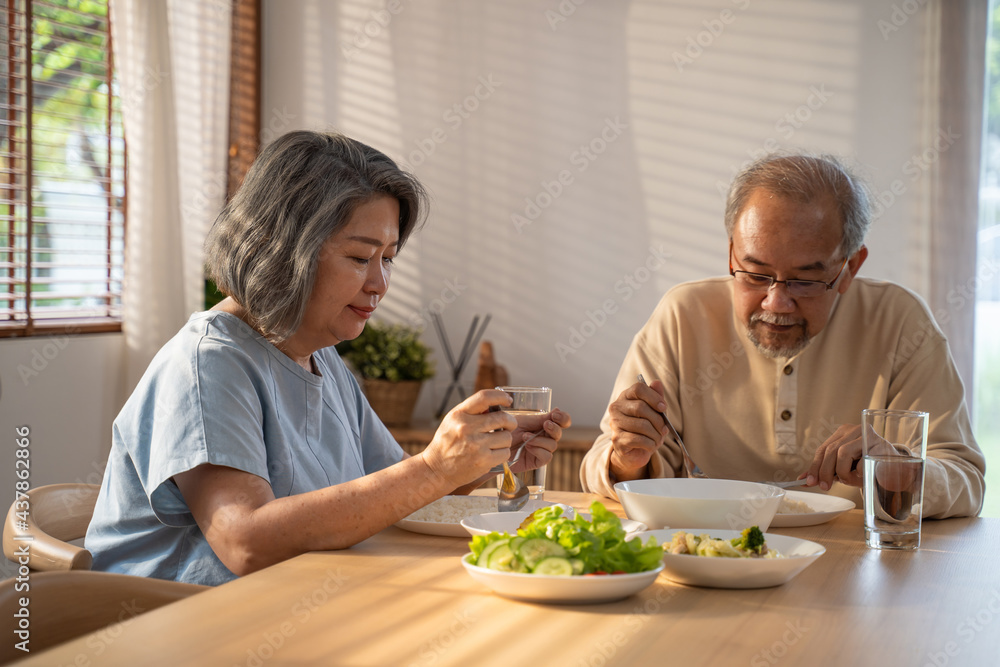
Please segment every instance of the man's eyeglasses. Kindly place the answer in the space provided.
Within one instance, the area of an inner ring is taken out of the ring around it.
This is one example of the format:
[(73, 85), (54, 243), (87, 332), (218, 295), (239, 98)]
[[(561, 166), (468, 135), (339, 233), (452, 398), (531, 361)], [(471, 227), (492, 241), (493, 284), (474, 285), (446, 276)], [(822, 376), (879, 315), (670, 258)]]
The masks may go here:
[(778, 280), (771, 276), (763, 274), (755, 273), (733, 268), (732, 245), (730, 251), (730, 273), (738, 283), (749, 289), (760, 291), (767, 291), (776, 283), (784, 284), (790, 296), (794, 298), (808, 298), (820, 296), (835, 286), (848, 262), (849, 258), (845, 260), (841, 268), (832, 281), (828, 282), (816, 280), (804, 280), (798, 279)]

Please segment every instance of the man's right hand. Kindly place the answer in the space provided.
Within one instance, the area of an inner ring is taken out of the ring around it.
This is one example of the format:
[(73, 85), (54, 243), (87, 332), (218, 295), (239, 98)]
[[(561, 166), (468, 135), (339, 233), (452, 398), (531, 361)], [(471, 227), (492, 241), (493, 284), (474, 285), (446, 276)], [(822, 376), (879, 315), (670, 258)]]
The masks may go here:
[(609, 470), (619, 482), (647, 477), (646, 468), (654, 451), (663, 443), (665, 435), (670, 432), (661, 413), (667, 409), (663, 397), (663, 383), (656, 379), (648, 386), (640, 381), (626, 389), (609, 407), (612, 444)]

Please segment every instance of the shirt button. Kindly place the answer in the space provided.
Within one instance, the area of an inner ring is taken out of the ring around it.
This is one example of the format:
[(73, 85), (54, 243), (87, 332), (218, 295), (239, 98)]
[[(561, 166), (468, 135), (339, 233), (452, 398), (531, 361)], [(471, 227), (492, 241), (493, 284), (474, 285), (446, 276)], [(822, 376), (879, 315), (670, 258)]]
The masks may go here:
[(791, 419), (792, 415), (791, 411), (790, 411), (786, 409), (781, 412), (780, 416), (783, 421), (787, 421)]
[(791, 375), (793, 372), (793, 367), (790, 365), (786, 365), (783, 370), (784, 373), (787, 377), (787, 375)]

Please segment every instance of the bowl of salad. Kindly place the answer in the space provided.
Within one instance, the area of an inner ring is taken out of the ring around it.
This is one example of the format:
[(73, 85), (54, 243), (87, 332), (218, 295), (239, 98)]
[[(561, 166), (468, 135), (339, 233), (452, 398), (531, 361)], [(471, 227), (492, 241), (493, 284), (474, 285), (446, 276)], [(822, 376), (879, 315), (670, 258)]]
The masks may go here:
[(792, 537), (762, 532), (756, 525), (742, 530), (723, 530), (712, 528), (663, 529), (640, 533), (640, 537), (653, 538), (663, 545), (664, 554), (665, 576), (675, 582), (700, 587), (747, 589), (771, 587), (787, 583), (825, 553), (825, 548), (818, 543)]
[(560, 506), (538, 509), (531, 519), (514, 532), (497, 532), (474, 536), (470, 544), (471, 552), (462, 557), (462, 564), (472, 577), (498, 594), (509, 598), (538, 602), (571, 604), (609, 602), (627, 597), (651, 585), (663, 569), (663, 549), (655, 538), (644, 540), (627, 536), (620, 519), (596, 501), (591, 506), (590, 517), (578, 512), (572, 518), (565, 516)]

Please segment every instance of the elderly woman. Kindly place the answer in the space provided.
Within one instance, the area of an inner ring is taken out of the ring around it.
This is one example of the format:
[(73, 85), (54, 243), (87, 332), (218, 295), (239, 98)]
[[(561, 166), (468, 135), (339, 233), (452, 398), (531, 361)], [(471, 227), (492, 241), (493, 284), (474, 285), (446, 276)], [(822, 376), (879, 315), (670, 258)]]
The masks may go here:
[(196, 313), (158, 353), (113, 425), (113, 443), (102, 487), (84, 545), (94, 553), (94, 569), (216, 585), (307, 551), (351, 547), (444, 494), (467, 492), (491, 477), (489, 469), (512, 456), (512, 448), (539, 430), (516, 465), (523, 470), (548, 463), (570, 416), (556, 409), (543, 416), (517, 418), (489, 408), (509, 405), (508, 394), (493, 390), (477, 392), (447, 414), (429, 445), (419, 455), (408, 457), (373, 412), (333, 345), (358, 336), (386, 293), (394, 259), (419, 222), (425, 198), (422, 187), (383, 153), (346, 137), (302, 131), (284, 135), (264, 149), (247, 175), (243, 186), (220, 215), (207, 240), (208, 266), (226, 299), (210, 311)]

